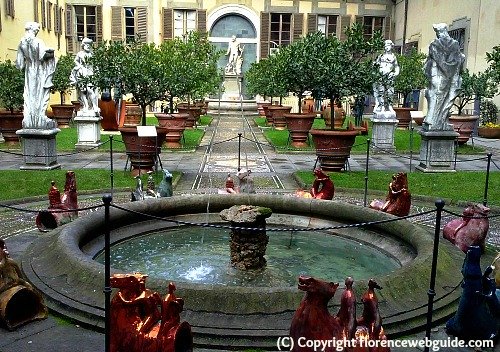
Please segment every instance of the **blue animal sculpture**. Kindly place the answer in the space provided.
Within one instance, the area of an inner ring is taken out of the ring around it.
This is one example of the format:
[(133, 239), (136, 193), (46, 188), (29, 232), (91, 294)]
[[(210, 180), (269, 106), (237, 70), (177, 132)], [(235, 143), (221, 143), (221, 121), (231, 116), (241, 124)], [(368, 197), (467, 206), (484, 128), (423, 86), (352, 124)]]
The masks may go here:
[(462, 268), (463, 281), (462, 286), (462, 293), (457, 311), (453, 317), (446, 324), (446, 329), (447, 333), (464, 340), (479, 339), (483, 340), (494, 339), (498, 336), (500, 321), (500, 314), (499, 303), (495, 294), (495, 287), (493, 279), (489, 278), (493, 268), (488, 267), (483, 276), (480, 265), (481, 249), (479, 246), (469, 246)]
[(159, 196), (162, 197), (169, 197), (173, 195), (173, 191), (172, 180), (173, 176), (168, 170), (164, 169), (163, 172), (163, 178), (159, 185), (158, 190)]

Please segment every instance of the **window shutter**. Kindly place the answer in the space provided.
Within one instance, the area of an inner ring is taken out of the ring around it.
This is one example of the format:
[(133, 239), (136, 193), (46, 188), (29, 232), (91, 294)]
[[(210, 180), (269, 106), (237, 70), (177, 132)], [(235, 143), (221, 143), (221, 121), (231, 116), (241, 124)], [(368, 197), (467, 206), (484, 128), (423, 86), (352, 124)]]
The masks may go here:
[(318, 29), (317, 23), (318, 19), (318, 16), (315, 14), (308, 14), (307, 20), (308, 22), (308, 33), (313, 33), (317, 31)]
[(72, 6), (67, 4), (66, 7), (66, 11), (65, 18), (66, 22), (65, 23), (65, 27), (66, 37), (72, 37), (73, 35), (73, 23), (72, 10)]
[(347, 37), (345, 31), (346, 28), (350, 27), (351, 23), (351, 16), (349, 15), (345, 15), (347, 16), (340, 16), (340, 24), (338, 27), (340, 32), (339, 35), (339, 39), (342, 41), (346, 40)]
[(173, 38), (173, 9), (169, 8), (163, 8), (162, 11), (163, 27), (162, 36), (163, 40), (168, 40)]
[(56, 4), (54, 7), (54, 30), (56, 34), (61, 34), (61, 7)]
[(52, 3), (48, 2), (47, 5), (46, 9), (47, 11), (46, 18), (47, 16), (47, 30), (50, 32), (52, 29)]
[(2, 19), (1, 6), (0, 9), (0, 33), (2, 30)]
[(7, 0), (5, 1), (6, 7), (6, 15), (11, 17), (14, 18), (15, 14), (14, 4), (14, 0)]
[(197, 10), (197, 28), (198, 32), (203, 33), (207, 33), (206, 11), (207, 10)]
[(39, 0), (34, 0), (34, 22), (38, 22), (39, 20)]
[(137, 33), (139, 37), (139, 41), (145, 43), (146, 43), (148, 39), (147, 20), (147, 7), (137, 7)]
[(389, 17), (385, 17), (384, 20), (384, 35), (385, 39), (391, 39), (391, 29), (392, 25), (391, 22), (391, 18)]
[(103, 6), (100, 5), (96, 6), (96, 44), (99, 44), (103, 42), (103, 20), (102, 7)]
[(299, 40), (303, 33), (303, 21), (304, 15), (301, 13), (297, 14), (293, 14), (293, 41)]
[(46, 28), (46, 1), (44, 0), (42, 0), (41, 7), (41, 28), (44, 29)]
[(260, 57), (263, 58), (267, 58), (269, 55), (269, 47), (270, 25), (270, 15), (269, 13), (261, 12), (261, 30), (260, 51)]
[(122, 22), (123, 14), (123, 8), (118, 6), (112, 6), (111, 9), (111, 38), (112, 40), (116, 40), (118, 41), (123, 40), (123, 26)]

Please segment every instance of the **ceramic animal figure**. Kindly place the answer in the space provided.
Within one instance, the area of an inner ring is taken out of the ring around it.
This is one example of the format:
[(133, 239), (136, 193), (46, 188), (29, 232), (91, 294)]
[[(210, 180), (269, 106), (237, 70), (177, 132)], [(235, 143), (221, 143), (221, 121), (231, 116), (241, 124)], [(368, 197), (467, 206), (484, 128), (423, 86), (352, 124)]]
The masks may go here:
[(370, 208), (378, 210), (398, 216), (406, 216), (410, 213), (411, 199), (411, 195), (408, 189), (407, 173), (397, 173), (392, 176), (392, 180), (389, 186), (389, 191), (387, 196), (385, 202), (376, 199), (370, 203)]
[(251, 176), (251, 170), (246, 170), (248, 171), (238, 171), (237, 175), (239, 182), (239, 187), (238, 192), (241, 193), (256, 193), (255, 191), (253, 178)]
[(498, 310), (499, 303), (493, 291), (493, 283), (488, 280), (491, 268), (489, 268), (485, 275), (482, 274), (480, 265), (481, 249), (479, 246), (470, 246), (466, 253), (466, 256), (461, 270), (463, 278), (462, 291), (457, 311), (453, 317), (446, 324), (446, 329), (447, 333), (464, 340), (475, 339), (479, 340), (494, 339), (498, 336), (500, 325), (500, 313)]
[[(292, 319), (289, 336), (295, 341), (302, 337), (308, 340), (329, 340), (333, 338), (341, 339), (343, 334), (341, 324), (338, 318), (330, 314), (327, 307), (328, 302), (334, 296), (339, 284), (331, 282), (327, 282), (307, 276), (300, 276), (298, 287), (300, 290), (305, 291), (305, 295), (301, 302)], [(296, 342), (292, 351), (312, 351), (312, 347), (300, 347)], [(335, 351), (335, 346), (332, 346), (324, 351), (330, 352)]]
[(315, 179), (312, 186), (311, 191), (313, 198), (318, 199), (330, 200), (333, 199), (334, 193), (334, 184), (328, 175), (319, 168), (314, 170)]
[[(119, 289), (111, 301), (111, 352), (159, 352), (192, 351), (192, 335), (190, 325), (186, 322), (181, 323), (179, 314), (182, 310), (183, 300), (174, 296), (175, 286), (172, 282), (169, 286), (169, 293), (163, 301), (159, 294), (145, 288), (146, 275), (136, 273), (134, 274), (116, 274), (111, 277), (111, 286)], [(161, 311), (157, 308), (161, 306)]]
[(172, 182), (173, 176), (168, 170), (164, 169), (163, 172), (163, 176), (162, 180), (159, 185), (157, 193), (158, 193), (160, 197), (171, 197), (173, 194), (173, 187)]
[[(61, 198), (61, 202), (62, 206), (66, 209), (78, 209), (77, 197), (76, 174), (72, 171), (66, 171), (66, 179), (65, 183), (64, 192)], [(75, 211), (71, 213), (71, 217), (77, 217), (79, 212)]]
[(354, 339), (356, 330), (356, 298), (355, 293), (352, 287), (354, 281), (352, 277), (347, 277), (345, 280), (345, 289), (341, 297), (341, 302), (339, 311), (337, 315), (343, 328), (343, 338), (348, 339)]
[(462, 218), (453, 220), (446, 224), (443, 230), (443, 237), (447, 239), (458, 247), (465, 253), (467, 252), (469, 246), (479, 246), (484, 253), (485, 242), (489, 227), (488, 213), (490, 209), (482, 204), (471, 204), (463, 211)]
[(156, 192), (156, 188), (154, 179), (152, 175), (153, 171), (148, 171), (147, 173), (148, 175), (146, 193), (146, 195), (153, 198), (158, 198), (159, 196), (160, 195)]
[(136, 182), (136, 186), (135, 190), (131, 192), (131, 201), (135, 201), (144, 200), (145, 196), (144, 195), (142, 184), (142, 179), (141, 181), (140, 175), (136, 175), (138, 176), (135, 176)]

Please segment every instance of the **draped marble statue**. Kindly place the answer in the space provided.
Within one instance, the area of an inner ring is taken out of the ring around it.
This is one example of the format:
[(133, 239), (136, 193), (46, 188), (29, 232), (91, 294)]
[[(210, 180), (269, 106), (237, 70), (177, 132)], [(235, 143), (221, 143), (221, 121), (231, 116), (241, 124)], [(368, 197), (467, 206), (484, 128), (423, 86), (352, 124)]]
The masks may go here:
[(24, 129), (52, 129), (56, 127), (55, 122), (46, 116), (46, 111), (48, 106), (50, 94), (50, 90), (53, 85), (52, 80), (56, 64), (54, 54), (54, 49), (47, 48), (42, 40), (38, 39), (37, 35), (40, 29), (40, 25), (35, 22), (27, 22), (25, 26), (25, 35), (21, 40), (18, 46), (16, 62), (17, 68), (25, 70), (24, 101), (24, 107), (23, 112), (24, 116), (22, 124)]
[(378, 56), (375, 62), (379, 67), (379, 71), (381, 75), (381, 79), (373, 84), (373, 89), (375, 101), (374, 111), (393, 111), (391, 104), (393, 93), (394, 95), (394, 79), (399, 75), (400, 69), (396, 56), (393, 52), (394, 43), (390, 40), (386, 40), (384, 43), (384, 53)]
[(453, 131), (453, 127), (449, 123), (449, 112), (454, 100), (458, 94), (461, 86), (461, 80), (460, 73), (463, 67), (465, 57), (460, 50), (459, 43), (448, 35), (448, 29), (447, 24), (442, 23), (432, 25), (437, 37), (431, 43), (429, 47), (429, 54), (424, 66), (424, 72), (429, 82), (425, 95), (428, 103), (428, 112), (423, 124), (423, 130)]
[(233, 35), (227, 49), (226, 56), (228, 56), (228, 62), (225, 68), (226, 73), (238, 74), (242, 74), (243, 54), (244, 46), (237, 40), (236, 36)]
[(99, 116), (98, 97), (96, 89), (91, 83), (86, 81), (93, 73), (92, 67), (90, 65), (87, 61), (92, 55), (92, 40), (88, 38), (83, 38), (81, 45), (82, 50), (77, 53), (74, 60), (75, 64), (70, 76), (70, 81), (76, 88), (78, 99), (81, 105), (80, 111), (85, 115), (89, 114)]

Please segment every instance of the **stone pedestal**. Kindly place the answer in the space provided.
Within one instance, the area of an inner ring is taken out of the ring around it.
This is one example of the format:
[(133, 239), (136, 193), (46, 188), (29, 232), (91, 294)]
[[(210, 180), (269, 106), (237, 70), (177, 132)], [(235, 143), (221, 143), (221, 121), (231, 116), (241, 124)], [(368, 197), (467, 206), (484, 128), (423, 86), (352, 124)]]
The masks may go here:
[(218, 97), (211, 97), (214, 99), (206, 99), (210, 113), (234, 114), (238, 112), (245, 115), (251, 115), (256, 113), (257, 109), (257, 104), (255, 99), (248, 99), (246, 92), (243, 75), (237, 75), (229, 73), (225, 73), (223, 85), (224, 87), (219, 103)]
[(374, 112), (372, 119), (371, 117), (372, 127), (371, 145), (373, 153), (388, 151), (393, 152), (395, 151), (394, 138), (395, 130), (398, 124), (398, 120), (396, 118), (396, 113), (392, 110), (387, 111), (380, 111)]
[(100, 122), (103, 118), (101, 116), (91, 115), (86, 115), (81, 111), (79, 111), (74, 119), (75, 124), (76, 122), (77, 128), (78, 141), (75, 145), (76, 150), (82, 150), (90, 148), (100, 146)]
[(20, 137), (22, 146), (24, 165), (20, 166), (20, 170), (49, 170), (61, 168), (61, 165), (57, 163), (56, 140), (56, 136), (60, 129), (56, 128), (51, 129), (25, 129), (17, 130), (16, 134)]
[(426, 172), (454, 172), (455, 142), (459, 134), (453, 131), (426, 131), (422, 130), (418, 133), (421, 135), (420, 163), (416, 168), (421, 171)]
[(244, 76), (240, 75), (230, 74), (226, 73), (223, 84), (224, 88), (221, 100), (235, 100), (240, 101), (240, 94), (243, 100), (245, 96), (243, 80), (244, 82)]

